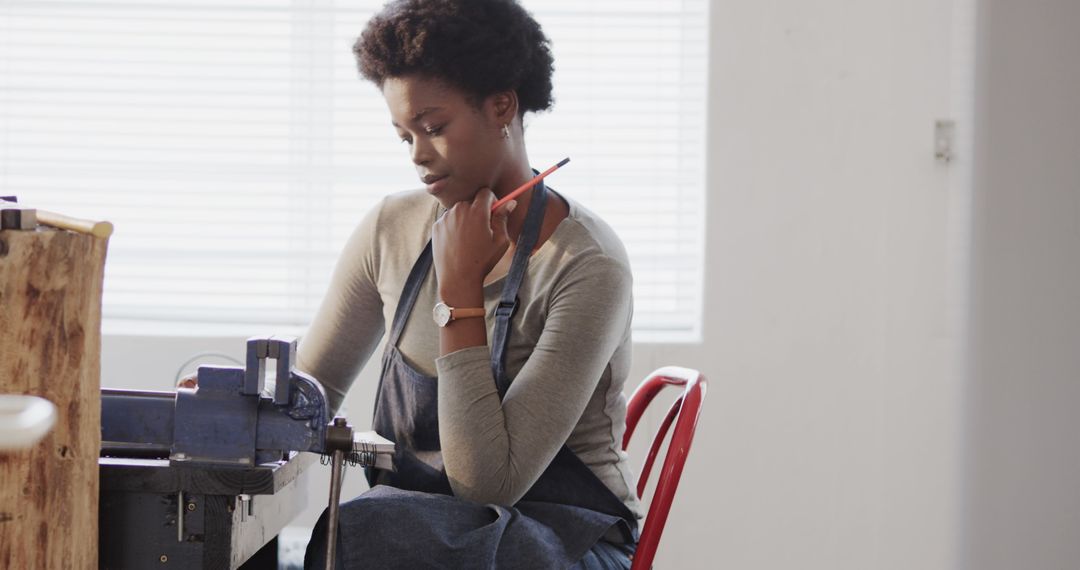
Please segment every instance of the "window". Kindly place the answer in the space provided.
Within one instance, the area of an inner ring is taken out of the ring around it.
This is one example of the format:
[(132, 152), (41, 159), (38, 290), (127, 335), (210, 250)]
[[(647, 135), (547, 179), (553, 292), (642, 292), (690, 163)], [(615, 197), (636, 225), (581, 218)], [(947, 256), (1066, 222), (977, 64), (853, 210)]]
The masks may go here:
[[(420, 186), (404, 147), (398, 143), (379, 91), (358, 76), (350, 47), (381, 1), (281, 0), (171, 1), (11, 0), (0, 4), (0, 194), (14, 194), (40, 208), (115, 222), (103, 292), (105, 327), (177, 328), (200, 332), (226, 325), (245, 334), (303, 327), (318, 306), (340, 248), (359, 219), (383, 194)], [(693, 340), (699, 336), (703, 271), (704, 143), (707, 36), (707, 1), (524, 1), (552, 39), (556, 65), (553, 111), (525, 119), (532, 166), (542, 170), (568, 155), (573, 162), (549, 179), (551, 186), (583, 203), (609, 221), (626, 243), (635, 272), (635, 334), (639, 340)]]

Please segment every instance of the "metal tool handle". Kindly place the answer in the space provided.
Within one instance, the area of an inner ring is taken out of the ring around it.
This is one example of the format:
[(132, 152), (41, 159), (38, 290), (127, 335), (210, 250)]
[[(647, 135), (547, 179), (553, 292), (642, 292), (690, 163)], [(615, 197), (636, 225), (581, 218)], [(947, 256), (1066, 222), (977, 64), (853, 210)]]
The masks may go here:
[(332, 454), (332, 469), (330, 490), (326, 555), (327, 565), (327, 570), (336, 570), (336, 548), (340, 497), (342, 485), (342, 471), (345, 453), (341, 450), (335, 450)]
[(326, 432), (326, 449), (331, 455), (332, 467), (327, 532), (326, 559), (326, 570), (336, 570), (336, 549), (339, 521), (339, 508), (342, 483), (343, 464), (346, 452), (351, 452), (353, 447), (353, 429), (347, 422), (346, 418), (338, 416), (328, 426)]

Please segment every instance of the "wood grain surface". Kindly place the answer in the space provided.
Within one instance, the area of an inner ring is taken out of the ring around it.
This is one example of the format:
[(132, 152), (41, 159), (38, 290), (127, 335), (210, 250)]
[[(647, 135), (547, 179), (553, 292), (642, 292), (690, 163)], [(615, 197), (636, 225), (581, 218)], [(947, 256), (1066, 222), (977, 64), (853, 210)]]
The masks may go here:
[(98, 457), (100, 445), (100, 344), (102, 283), (108, 240), (68, 231), (39, 228), (35, 231), (0, 230), (0, 394), (29, 394), (44, 397), (58, 406), (58, 419), (51, 433), (30, 450), (0, 453), (0, 568), (38, 569), (97, 568), (98, 558)]

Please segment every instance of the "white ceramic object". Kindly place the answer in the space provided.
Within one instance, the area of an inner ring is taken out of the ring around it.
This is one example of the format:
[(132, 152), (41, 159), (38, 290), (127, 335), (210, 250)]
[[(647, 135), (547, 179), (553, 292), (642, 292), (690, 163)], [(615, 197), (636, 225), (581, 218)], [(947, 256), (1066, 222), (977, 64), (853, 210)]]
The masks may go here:
[(41, 397), (26, 395), (0, 395), (0, 450), (24, 449), (33, 446), (51, 430), (56, 421), (57, 411), (55, 404)]

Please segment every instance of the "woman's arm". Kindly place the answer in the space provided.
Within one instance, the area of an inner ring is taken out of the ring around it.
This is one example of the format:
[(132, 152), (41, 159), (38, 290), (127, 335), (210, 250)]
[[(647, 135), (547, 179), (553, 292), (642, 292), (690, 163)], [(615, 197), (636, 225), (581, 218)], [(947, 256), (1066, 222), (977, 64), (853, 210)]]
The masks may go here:
[[(433, 260), (438, 286), (438, 294), (441, 301), (453, 307), (468, 308), (481, 308), (484, 302), (483, 285), (485, 279), (509, 248), (508, 217), (518, 204), (512, 200), (491, 213), (495, 197), (490, 189), (482, 188), (473, 200), (460, 202), (447, 211), (432, 227)], [(440, 332), (440, 356), (465, 348), (487, 345), (486, 327), (483, 319), (470, 318), (448, 323)]]
[(454, 494), (477, 502), (513, 505), (532, 486), (568, 438), (580, 418), (612, 356), (627, 334), (631, 312), (631, 274), (624, 262), (599, 254), (579, 259), (558, 278), (549, 293), (547, 317), (535, 349), (513, 381), (504, 399), (500, 401), (490, 366), (490, 349), (487, 345), (462, 349), (437, 359), (440, 439), (446, 468)]
[(370, 211), (351, 235), (338, 260), (329, 287), (309, 328), (298, 346), (297, 368), (313, 376), (324, 386), (332, 416), (339, 409), (350, 386), (378, 344), (385, 329), (381, 299), (376, 285), (379, 263), (376, 241), (380, 213), (385, 200)]

